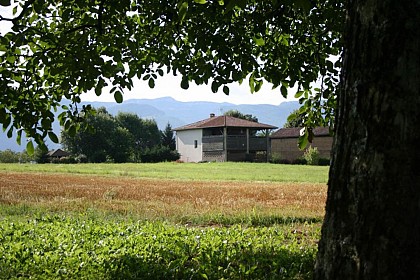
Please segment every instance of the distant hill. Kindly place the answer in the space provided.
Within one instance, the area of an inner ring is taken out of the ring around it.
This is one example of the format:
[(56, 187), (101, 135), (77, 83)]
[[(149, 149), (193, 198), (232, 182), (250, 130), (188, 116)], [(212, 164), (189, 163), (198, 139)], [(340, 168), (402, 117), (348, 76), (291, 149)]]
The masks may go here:
[[(112, 102), (84, 102), (81, 104), (90, 104), (96, 108), (103, 106), (107, 109), (109, 113), (115, 115), (119, 112), (129, 112), (134, 113), (143, 118), (153, 119), (157, 122), (159, 129), (163, 130), (168, 121), (173, 128), (198, 121), (209, 117), (210, 113), (220, 115), (229, 110), (237, 110), (244, 114), (251, 114), (257, 117), (259, 122), (276, 126), (280, 128), (284, 125), (291, 112), (299, 107), (299, 103), (295, 101), (289, 102), (284, 102), (277, 106), (265, 104), (253, 105), (237, 105), (229, 103), (203, 102), (184, 102), (178, 101), (170, 97), (165, 97), (156, 99), (133, 99), (127, 100), (120, 104)], [(22, 137), (22, 146), (19, 146), (14, 139), (8, 139), (5, 133), (0, 131), (0, 150), (11, 149), (15, 151), (22, 151), (25, 147), (26, 138)], [(61, 130), (57, 122), (53, 124), (55, 132), (59, 135)], [(46, 144), (51, 150), (61, 146), (50, 142)]]

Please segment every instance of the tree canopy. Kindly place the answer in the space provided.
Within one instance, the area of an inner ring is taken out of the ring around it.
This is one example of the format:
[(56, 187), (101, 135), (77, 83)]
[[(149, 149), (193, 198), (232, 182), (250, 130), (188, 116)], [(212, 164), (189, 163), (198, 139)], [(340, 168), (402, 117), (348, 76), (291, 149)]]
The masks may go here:
[(225, 116), (231, 116), (233, 117), (242, 119), (255, 122), (258, 122), (258, 118), (257, 117), (252, 115), (253, 114), (244, 114), (237, 110), (229, 110), (224, 113)]
[[(45, 1), (17, 0), (12, 4), (13, 16), (0, 16), (0, 22), (12, 22), (12, 30), (0, 37), (0, 87), (4, 94), (0, 96), (0, 123), (10, 137), (17, 130), (17, 141), (24, 132), (40, 145), (47, 136), (56, 143), (59, 139), (52, 130), (53, 111), (63, 109), (58, 118), (62, 126), (73, 136), (79, 126), (78, 121), (91, 111), (89, 106), (79, 106), (80, 95), (92, 90), (98, 95), (111, 93), (117, 102), (123, 102), (123, 91), (132, 89), (134, 78), (145, 80), (152, 89), (159, 80), (159, 76), (170, 73), (182, 75), (181, 87), (187, 90), (191, 82), (198, 84), (209, 83), (215, 93), (221, 88), (225, 94), (229, 94), (228, 84), (248, 80), (251, 92), (257, 92), (266, 80), (285, 97), (289, 88), (297, 86), (296, 97), (302, 97), (302, 104), (308, 108), (306, 116), (307, 123), (320, 122), (331, 124), (333, 114), (337, 76), (341, 60), (333, 62), (332, 56), (340, 55), (344, 13), (342, 1), (277, 0), (267, 1), (220, 0), (122, 1), (107, 1), (67, 0), (54, 4)], [(322, 76), (321, 88), (313, 88), (312, 84)], [(11, 6), (10, 0), (0, 1), (1, 6)], [(66, 98), (72, 103), (66, 106), (60, 103)], [(28, 152), (34, 149), (30, 141), (27, 146)], [(321, 104), (322, 97), (329, 101)]]
[(175, 149), (163, 143), (161, 137), (162, 133), (154, 120), (142, 119), (135, 114), (131, 113), (118, 113), (115, 117), (108, 113), (104, 106), (94, 110), (95, 113), (87, 116), (85, 120), (87, 128), (78, 130), (74, 135), (70, 135), (68, 131), (63, 130), (61, 134), (63, 148), (76, 157), (86, 157), (87, 162), (103, 162), (110, 161), (119, 163), (124, 162), (148, 162), (171, 161), (179, 158), (178, 154), (174, 151)]
[(287, 122), (286, 122), (283, 127), (286, 128), (299, 127), (303, 127), (304, 125), (304, 116), (300, 111), (299, 109), (295, 109), (287, 118)]

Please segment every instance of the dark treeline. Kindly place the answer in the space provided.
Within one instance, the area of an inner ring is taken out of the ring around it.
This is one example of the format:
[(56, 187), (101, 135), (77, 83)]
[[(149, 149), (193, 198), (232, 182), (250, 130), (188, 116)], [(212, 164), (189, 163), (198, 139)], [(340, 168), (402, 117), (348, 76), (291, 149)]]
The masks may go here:
[(179, 156), (175, 150), (175, 140), (173, 132), (169, 123), (163, 131), (160, 131), (155, 121), (147, 119), (142, 119), (135, 114), (131, 113), (119, 113), (115, 116), (110, 115), (105, 108), (101, 107), (96, 110), (96, 114), (89, 116), (86, 120), (89, 129), (80, 129), (74, 136), (63, 130), (61, 133), (61, 142), (64, 149), (69, 152), (80, 162), (91, 162), (95, 163), (106, 162), (114, 162), (118, 163), (127, 162), (156, 162), (177, 160)]

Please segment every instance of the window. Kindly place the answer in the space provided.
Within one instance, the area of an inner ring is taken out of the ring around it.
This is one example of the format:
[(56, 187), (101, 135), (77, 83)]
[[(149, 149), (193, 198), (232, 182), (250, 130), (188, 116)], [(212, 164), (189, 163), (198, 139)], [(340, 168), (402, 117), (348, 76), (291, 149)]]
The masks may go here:
[(194, 148), (197, 148), (198, 146), (198, 141), (196, 140), (194, 140)]

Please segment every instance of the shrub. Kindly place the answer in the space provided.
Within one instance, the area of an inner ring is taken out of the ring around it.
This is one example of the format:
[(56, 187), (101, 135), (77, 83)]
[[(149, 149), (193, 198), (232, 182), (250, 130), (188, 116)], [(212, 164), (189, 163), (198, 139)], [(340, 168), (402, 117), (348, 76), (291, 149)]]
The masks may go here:
[(76, 163), (76, 159), (74, 157), (70, 156), (66, 157), (64, 157), (60, 158), (60, 163), (65, 164), (72, 164)]
[(77, 163), (87, 163), (88, 161), (88, 160), (87, 156), (83, 154), (79, 154), (75, 159)]
[(280, 153), (274, 153), (272, 154), (271, 155), (269, 161), (271, 163), (277, 164), (281, 163), (281, 159), (282, 161)]
[(58, 158), (54, 158), (56, 157), (49, 159), (49, 162), (55, 164), (59, 164), (60, 163), (60, 159)]
[(149, 149), (147, 149), (141, 154), (140, 159), (141, 157), (141, 162), (146, 163), (153, 163), (169, 161), (174, 161), (178, 160), (180, 156), (177, 152), (170, 149), (169, 147), (165, 146), (155, 146)]
[(306, 161), (308, 165), (318, 165), (319, 161), (320, 158), (318, 149), (315, 147), (314, 149), (311, 145), (304, 153), (303, 157)]

